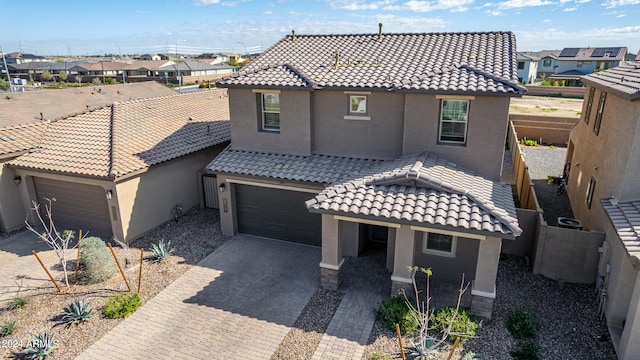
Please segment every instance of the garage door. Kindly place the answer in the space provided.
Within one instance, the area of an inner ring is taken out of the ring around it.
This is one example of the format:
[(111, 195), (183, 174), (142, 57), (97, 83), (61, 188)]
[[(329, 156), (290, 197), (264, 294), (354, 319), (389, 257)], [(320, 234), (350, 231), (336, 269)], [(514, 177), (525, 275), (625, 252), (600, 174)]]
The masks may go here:
[(111, 237), (112, 233), (107, 201), (104, 189), (98, 186), (75, 183), (35, 177), (34, 183), (37, 199), (40, 203), (44, 219), (44, 205), (46, 202), (45, 198), (56, 199), (52, 204), (52, 212), (54, 221), (56, 226), (59, 230), (68, 229), (75, 230), (82, 229), (85, 234), (88, 230), (90, 235)]
[(318, 246), (321, 246), (321, 215), (308, 212), (304, 202), (313, 197), (313, 193), (300, 192), (236, 184), (236, 210), (239, 232)]

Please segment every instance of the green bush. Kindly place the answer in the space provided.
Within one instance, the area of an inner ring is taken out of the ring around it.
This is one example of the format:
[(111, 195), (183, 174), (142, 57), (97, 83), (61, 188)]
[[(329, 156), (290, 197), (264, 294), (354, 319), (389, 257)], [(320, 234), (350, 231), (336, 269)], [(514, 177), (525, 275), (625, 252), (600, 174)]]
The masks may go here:
[(79, 324), (79, 323), (87, 321), (91, 318), (93, 314), (93, 310), (91, 309), (90, 302), (83, 300), (74, 299), (73, 301), (68, 302), (67, 306), (63, 310), (63, 314), (62, 321), (69, 325)]
[(405, 298), (401, 295), (397, 295), (386, 300), (381, 304), (376, 314), (377, 318), (389, 329), (395, 332), (395, 325), (397, 322), (400, 326), (400, 330), (402, 334), (411, 334), (418, 330), (419, 326), (418, 320), (412, 313), (405, 301)]
[(142, 305), (141, 300), (139, 294), (135, 293), (123, 293), (116, 296), (111, 297), (107, 302), (103, 310), (104, 317), (111, 319), (120, 318), (126, 318), (130, 313), (134, 312)]
[(480, 354), (476, 354), (476, 353), (469, 351), (471, 352), (467, 352), (461, 359), (462, 360), (490, 360), (490, 358)]
[(49, 333), (45, 331), (44, 333), (39, 333), (34, 336), (30, 341), (29, 339), (28, 345), (23, 351), (27, 359), (36, 360), (42, 360), (48, 358), (55, 349), (57, 342)]
[(371, 355), (370, 360), (392, 360), (392, 358), (388, 356), (379, 353), (375, 353), (375, 352)]
[(539, 360), (539, 347), (536, 343), (528, 342), (527, 343), (521, 344), (519, 349), (514, 351), (510, 352), (511, 357), (515, 360)]
[(519, 140), (520, 144), (522, 144), (528, 146), (537, 146), (538, 144), (537, 140), (524, 138)]
[[(475, 336), (480, 325), (469, 315), (467, 311), (460, 308), (451, 328), (451, 336), (459, 337), (463, 341)], [(444, 332), (447, 328), (456, 311), (455, 307), (445, 307), (436, 309), (430, 317), (430, 326), (433, 331), (440, 333)]]
[(91, 283), (96, 283), (105, 281), (113, 277), (117, 272), (114, 261), (105, 243), (102, 239), (95, 237), (88, 237), (81, 240), (80, 255), (80, 261), (85, 267), (86, 273)]
[(530, 339), (535, 337), (537, 332), (538, 326), (535, 314), (533, 312), (522, 310), (514, 310), (507, 321), (507, 328), (515, 339)]
[(0, 338), (12, 335), (16, 329), (17, 328), (17, 324), (16, 320), (9, 320), (5, 322), (0, 322)]
[(28, 303), (28, 298), (25, 296), (19, 295), (15, 295), (9, 302), (7, 306), (7, 309), (12, 310), (22, 308)]

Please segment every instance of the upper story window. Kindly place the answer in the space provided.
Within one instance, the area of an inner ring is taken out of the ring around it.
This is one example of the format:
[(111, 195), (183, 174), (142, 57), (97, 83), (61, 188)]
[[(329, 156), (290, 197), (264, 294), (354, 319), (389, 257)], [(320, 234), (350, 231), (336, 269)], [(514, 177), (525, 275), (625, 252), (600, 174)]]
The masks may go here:
[(590, 119), (590, 115), (593, 103), (595, 88), (591, 87), (589, 91), (588, 99), (585, 114), (584, 120), (586, 124), (588, 124)]
[(350, 103), (349, 112), (351, 114), (366, 114), (367, 112), (367, 96), (365, 95), (350, 95), (349, 98), (349, 105)]
[(606, 98), (606, 92), (603, 91), (600, 96), (596, 116), (594, 123), (594, 126), (593, 130), (596, 135), (598, 135), (600, 130), (602, 117)]
[(425, 232), (423, 236), (423, 253), (448, 257), (455, 257), (456, 249), (457, 237), (450, 235), (437, 233)]
[(543, 64), (544, 67), (550, 67), (551, 65), (551, 59), (544, 59)]
[(468, 116), (469, 100), (442, 99), (441, 102), (440, 125), (439, 138), (439, 142), (465, 144), (466, 140)]
[(587, 190), (586, 195), (586, 203), (589, 209), (590, 208), (591, 208), (592, 201), (594, 194), (594, 190), (596, 182), (596, 180), (592, 177), (590, 180)]
[(272, 131), (276, 132), (280, 131), (280, 114), (279, 93), (260, 93), (261, 100), (262, 118), (262, 130), (267, 131)]
[(518, 69), (522, 70), (523, 69), (525, 68), (525, 62), (518, 62)]

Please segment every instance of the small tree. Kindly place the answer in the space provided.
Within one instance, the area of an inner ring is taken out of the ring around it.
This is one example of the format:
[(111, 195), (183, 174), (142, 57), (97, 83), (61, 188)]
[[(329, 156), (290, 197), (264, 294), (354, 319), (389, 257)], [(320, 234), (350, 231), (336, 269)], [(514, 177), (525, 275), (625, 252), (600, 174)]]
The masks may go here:
[(48, 202), (45, 205), (45, 215), (47, 219), (45, 220), (40, 212), (40, 204), (35, 201), (32, 201), (33, 208), (32, 209), (37, 215), (39, 222), (44, 227), (44, 232), (40, 233), (30, 224), (25, 219), (26, 228), (35, 234), (51, 248), (55, 251), (56, 256), (58, 257), (63, 270), (64, 278), (66, 286), (69, 287), (67, 267), (67, 259), (66, 255), (70, 244), (74, 237), (74, 232), (70, 230), (64, 230), (61, 234), (54, 224), (52, 213), (52, 202), (56, 200), (54, 199), (44, 199)]
[(41, 73), (41, 78), (45, 81), (52, 81), (50, 80), (54, 77), (53, 76), (49, 70), (43, 70), (42, 75)]
[(6, 91), (9, 90), (10, 86), (9, 82), (3, 78), (0, 78), (0, 90)]
[(82, 81), (82, 76), (78, 75), (75, 75), (74, 78), (75, 80), (79, 85)]
[(92, 80), (92, 84), (97, 85), (102, 85), (102, 80), (101, 82), (100, 78), (96, 77)]
[(68, 73), (65, 71), (61, 71), (59, 74), (59, 78), (61, 82), (65, 82), (68, 78)]

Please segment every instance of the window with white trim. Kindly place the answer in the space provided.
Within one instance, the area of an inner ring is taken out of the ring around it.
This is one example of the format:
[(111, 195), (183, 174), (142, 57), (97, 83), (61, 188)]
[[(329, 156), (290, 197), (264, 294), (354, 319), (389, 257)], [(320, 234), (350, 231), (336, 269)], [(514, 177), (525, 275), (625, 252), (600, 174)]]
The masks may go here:
[(441, 105), (439, 138), (439, 142), (464, 144), (466, 141), (467, 126), (468, 116), (469, 100), (461, 100), (441, 99)]
[(543, 62), (543, 67), (550, 67), (551, 65), (551, 59), (544, 59)]
[(457, 238), (456, 236), (438, 233), (425, 232), (423, 236), (423, 247), (422, 249), (423, 253), (447, 257), (455, 257)]
[(350, 95), (349, 98), (349, 113), (352, 114), (366, 114), (367, 112), (367, 96), (365, 95)]
[(260, 94), (261, 102), (262, 130), (267, 131), (280, 132), (280, 114), (279, 93), (269, 93), (265, 92)]

